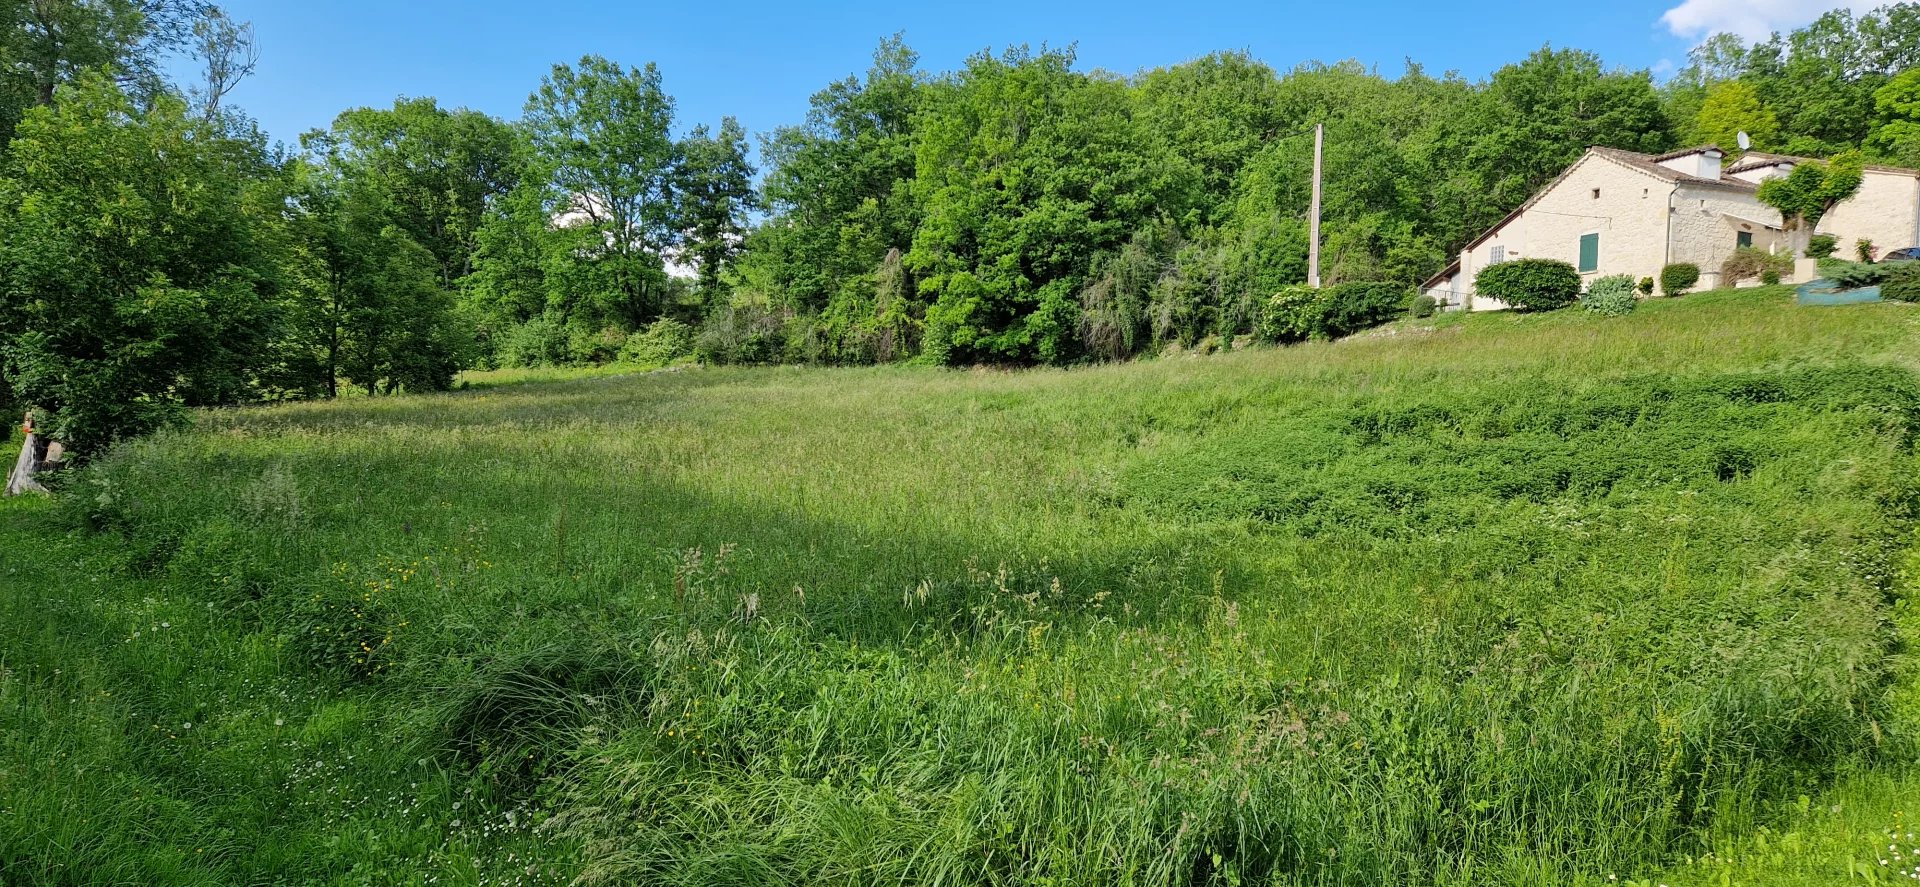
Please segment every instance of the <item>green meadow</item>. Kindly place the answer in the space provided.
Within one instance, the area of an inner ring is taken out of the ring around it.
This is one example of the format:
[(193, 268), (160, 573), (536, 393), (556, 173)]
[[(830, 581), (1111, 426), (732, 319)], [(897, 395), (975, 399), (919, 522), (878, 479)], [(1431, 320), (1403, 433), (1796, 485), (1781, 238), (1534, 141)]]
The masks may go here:
[(454, 393), (201, 412), (188, 428), (120, 446), (46, 499), (0, 502), (0, 884), (1338, 885), (1897, 884), (1920, 878), (1920, 678), (1914, 673), (1920, 314), (1901, 304), (1801, 308), (1778, 286), (1650, 301), (1621, 319), (1570, 311), (1410, 319), (1349, 340), (1061, 370), (723, 368), (479, 378)]

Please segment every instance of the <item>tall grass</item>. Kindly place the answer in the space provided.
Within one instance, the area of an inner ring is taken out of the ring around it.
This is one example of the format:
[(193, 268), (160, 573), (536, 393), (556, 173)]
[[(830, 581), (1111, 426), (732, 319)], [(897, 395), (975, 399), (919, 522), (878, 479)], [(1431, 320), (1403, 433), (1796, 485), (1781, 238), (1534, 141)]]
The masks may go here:
[[(1652, 301), (1631, 316), (1449, 316), (1346, 342), (1066, 371), (710, 370), (500, 386), (433, 398), (371, 399), (205, 414), (194, 429), (127, 446), (70, 487), (54, 512), (10, 505), (11, 541), (43, 539), (52, 522), (84, 529), (36, 551), (9, 545), (0, 563), (75, 595), (4, 594), (9, 681), (0, 690), (15, 740), (0, 740), (0, 804), (33, 811), (68, 834), (0, 825), (0, 860), (45, 882), (114, 880), (145, 866), (157, 880), (351, 879), (367, 869), (469, 881), (575, 879), (586, 883), (1553, 884), (1646, 872), (1718, 835), (1750, 828), (1843, 769), (1901, 756), (1892, 623), (1915, 498), (1915, 316), (1896, 305), (1796, 310), (1781, 289)], [(87, 676), (88, 702), (54, 707), (63, 661)], [(92, 761), (68, 779), (21, 767), (65, 753)], [(301, 808), (298, 782), (369, 803)], [(232, 837), (215, 859), (199, 852), (210, 813)], [(159, 738), (172, 721), (245, 725)], [(193, 627), (186, 635), (128, 634), (157, 620)]]

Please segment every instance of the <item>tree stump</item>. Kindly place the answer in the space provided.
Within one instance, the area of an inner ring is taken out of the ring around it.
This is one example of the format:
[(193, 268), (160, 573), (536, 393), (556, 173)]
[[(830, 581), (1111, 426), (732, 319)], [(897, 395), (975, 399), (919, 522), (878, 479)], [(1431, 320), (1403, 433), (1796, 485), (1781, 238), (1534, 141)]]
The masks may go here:
[(47, 457), (50, 441), (37, 434), (33, 429), (31, 413), (22, 427), (25, 437), (22, 450), (7, 480), (4, 495), (10, 497), (30, 493), (48, 493), (47, 489), (36, 480), (35, 476), (41, 469)]

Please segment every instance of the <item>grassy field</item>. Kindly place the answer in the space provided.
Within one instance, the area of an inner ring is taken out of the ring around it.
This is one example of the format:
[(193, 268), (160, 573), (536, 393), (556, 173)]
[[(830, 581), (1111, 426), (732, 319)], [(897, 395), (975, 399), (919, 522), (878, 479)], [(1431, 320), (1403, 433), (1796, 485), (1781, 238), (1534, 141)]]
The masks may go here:
[(205, 413), (193, 428), (124, 447), (50, 501), (0, 503), (0, 877), (6, 884), (1122, 884), (1451, 885), (1912, 883), (1920, 807), (1920, 693), (1906, 653), (1920, 634), (1912, 600), (1920, 316), (1901, 304), (1798, 309), (1784, 287), (1653, 300), (1628, 317), (1488, 315), (1407, 322), (1350, 341), (1059, 371), (733, 369), (476, 377), (463, 393)]

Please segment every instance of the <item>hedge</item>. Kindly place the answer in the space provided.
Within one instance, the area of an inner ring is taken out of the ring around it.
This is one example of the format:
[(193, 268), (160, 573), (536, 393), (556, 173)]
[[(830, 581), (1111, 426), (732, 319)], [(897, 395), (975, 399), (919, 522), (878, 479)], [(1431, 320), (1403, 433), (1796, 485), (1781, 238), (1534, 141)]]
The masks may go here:
[(1566, 262), (1544, 259), (1519, 259), (1488, 266), (1476, 275), (1475, 284), (1478, 295), (1499, 300), (1515, 309), (1525, 311), (1541, 311), (1561, 308), (1574, 302), (1580, 294), (1581, 279), (1574, 267)]

